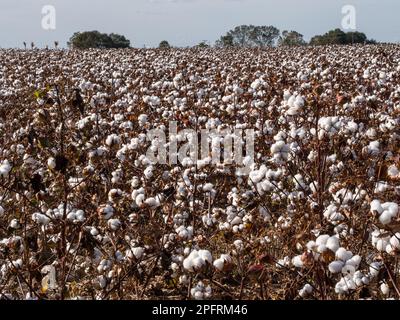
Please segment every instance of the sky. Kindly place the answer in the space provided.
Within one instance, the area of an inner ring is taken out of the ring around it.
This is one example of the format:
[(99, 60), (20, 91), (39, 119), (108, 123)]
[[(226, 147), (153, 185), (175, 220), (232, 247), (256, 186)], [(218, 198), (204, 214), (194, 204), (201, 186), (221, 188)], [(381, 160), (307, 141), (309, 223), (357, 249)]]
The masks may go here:
[[(0, 0), (0, 47), (22, 47), (25, 40), (29, 44), (32, 40), (39, 47), (52, 46), (55, 40), (59, 41), (61, 46), (65, 47), (68, 40), (74, 32), (97, 30), (101, 32), (123, 34), (131, 41), (131, 45), (137, 47), (148, 47), (157, 46), (163, 39), (175, 46), (192, 46), (204, 40), (214, 43), (219, 37), (235, 26), (244, 24), (263, 25), (272, 25), (282, 30), (295, 30), (303, 34), (306, 40), (317, 34), (322, 34), (333, 28), (341, 28), (343, 16), (341, 8), (345, 5), (353, 5), (356, 10), (356, 25), (357, 31), (365, 32), (368, 37), (384, 42), (400, 42), (400, 20), (398, 16), (400, 9), (400, 1), (396, 0), (111, 0)], [(46, 5), (54, 6), (56, 14), (54, 31), (42, 29), (42, 8)]]

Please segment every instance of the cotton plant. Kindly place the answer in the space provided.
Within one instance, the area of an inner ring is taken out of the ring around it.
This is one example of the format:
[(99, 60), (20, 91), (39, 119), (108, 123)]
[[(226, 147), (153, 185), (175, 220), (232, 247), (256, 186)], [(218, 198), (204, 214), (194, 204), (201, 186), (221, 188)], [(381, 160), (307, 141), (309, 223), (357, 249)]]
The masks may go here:
[[(175, 297), (197, 299), (225, 298), (266, 299), (266, 293), (277, 299), (392, 299), (397, 295), (388, 270), (397, 273), (396, 260), (399, 254), (398, 205), (399, 187), (399, 89), (396, 81), (399, 71), (400, 52), (395, 44), (363, 47), (280, 47), (273, 51), (207, 49), (203, 50), (91, 50), (57, 52), (50, 50), (0, 50), (0, 224), (4, 226), (0, 239), (0, 284), (4, 297), (30, 299), (37, 293), (47, 298), (95, 299), (136, 298), (136, 292), (147, 298), (157, 298), (160, 291)], [(15, 275), (28, 279), (43, 261), (56, 270), (56, 290), (50, 290), (38, 279), (39, 287), (32, 290), (22, 282), (15, 287)], [(222, 150), (233, 155), (235, 151), (222, 146), (225, 137), (243, 148), (239, 162), (215, 161), (215, 154)], [(200, 144), (200, 136), (192, 131), (208, 130), (208, 150), (202, 153), (189, 149), (178, 157), (180, 147)], [(177, 149), (170, 153), (180, 161), (160, 163), (159, 151), (173, 149), (176, 143)], [(249, 129), (254, 131), (254, 155), (247, 154), (245, 132)], [(151, 137), (153, 130), (163, 133), (166, 137)], [(63, 291), (60, 274), (67, 275)], [(171, 130), (170, 121), (176, 122), (177, 131)], [(381, 59), (383, 51), (392, 59)]]

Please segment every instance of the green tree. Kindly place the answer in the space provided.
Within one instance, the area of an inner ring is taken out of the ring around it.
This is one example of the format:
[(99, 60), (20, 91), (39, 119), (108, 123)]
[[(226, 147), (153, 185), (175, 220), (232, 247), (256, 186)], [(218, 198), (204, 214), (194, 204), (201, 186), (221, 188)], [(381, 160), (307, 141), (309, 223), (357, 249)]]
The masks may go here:
[(216, 46), (218, 47), (222, 47), (226, 48), (229, 47), (233, 47), (234, 45), (233, 40), (233, 36), (228, 34), (224, 36), (223, 36), (218, 40), (216, 42)]
[(215, 44), (219, 47), (266, 47), (274, 45), (280, 33), (278, 29), (272, 26), (260, 26), (246, 25), (236, 26), (233, 30), (228, 31), (226, 35), (222, 36)]
[(204, 40), (200, 42), (197, 46), (199, 48), (208, 48), (210, 47), (206, 40)]
[(102, 49), (107, 48), (128, 48), (130, 45), (130, 41), (125, 38), (124, 36), (112, 33), (110, 35), (96, 31), (90, 31), (88, 32), (77, 32), (73, 34), (68, 43), (68, 47), (79, 49), (98, 48)]
[(159, 47), (161, 49), (167, 49), (171, 48), (171, 47), (168, 41), (164, 40), (160, 42)]
[(311, 45), (318, 45), (341, 44), (346, 44), (367, 43), (375, 43), (372, 40), (368, 40), (367, 36), (363, 33), (359, 32), (348, 32), (346, 33), (339, 29), (335, 29), (329, 31), (323, 35), (318, 35), (312, 38), (310, 42)]
[(290, 31), (284, 30), (278, 41), (278, 44), (281, 46), (298, 46), (305, 45), (306, 43), (303, 38), (303, 35), (295, 31)]
[(126, 48), (130, 47), (130, 41), (127, 39), (122, 35), (111, 33), (109, 36), (109, 37), (114, 48)]
[(367, 37), (364, 33), (358, 32), (349, 32), (347, 33), (346, 34), (346, 43), (352, 44), (350, 43), (367, 43), (368, 40)]

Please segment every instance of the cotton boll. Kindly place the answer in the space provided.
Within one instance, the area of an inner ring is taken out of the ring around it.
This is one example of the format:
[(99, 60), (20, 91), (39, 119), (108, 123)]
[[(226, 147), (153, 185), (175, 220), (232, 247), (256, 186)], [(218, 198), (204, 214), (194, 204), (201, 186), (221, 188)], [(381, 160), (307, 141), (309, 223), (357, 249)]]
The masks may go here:
[(99, 207), (98, 212), (100, 216), (101, 219), (105, 219), (106, 220), (110, 219), (113, 215), (114, 211), (113, 207), (108, 204), (107, 205), (103, 205)]
[(377, 262), (373, 262), (370, 264), (369, 271), (372, 277), (374, 277), (378, 276), (380, 270), (382, 266), (381, 263)]
[(140, 116), (139, 114), (138, 120), (140, 125), (142, 126), (147, 123), (148, 119), (148, 116), (145, 114), (141, 114)]
[(344, 265), (345, 264), (341, 261), (334, 261), (329, 264), (328, 268), (331, 273), (337, 273), (341, 272)]
[(109, 219), (107, 223), (110, 229), (114, 231), (118, 230), (121, 226), (121, 221), (118, 219)]
[(354, 274), (356, 270), (354, 266), (352, 265), (346, 264), (342, 269), (341, 271), (343, 275), (352, 275)]
[(188, 270), (189, 271), (193, 271), (193, 258), (192, 260), (189, 256), (188, 258), (184, 259), (183, 264), (184, 269)]
[(18, 220), (16, 219), (12, 219), (9, 225), (10, 227), (10, 228), (14, 229), (18, 229), (20, 228), (20, 224)]
[(5, 211), (3, 207), (1, 205), (0, 208), (0, 217), (2, 217), (3, 216)]
[(106, 145), (112, 147), (110, 146), (116, 145), (120, 143), (120, 138), (119, 136), (115, 134), (113, 134), (109, 135), (106, 139)]
[(250, 84), (252, 85), (250, 85), (252, 89), (256, 90), (260, 87), (261, 83), (260, 79), (256, 79), (253, 83)]
[[(32, 220), (36, 222), (36, 223), (41, 225), (45, 225), (49, 224), (50, 220), (50, 218), (43, 214), (39, 213), (34, 213), (32, 216)], [(0, 214), (1, 212), (1, 206), (0, 208)], [(1, 213), (0, 216), (1, 218)]]
[(216, 259), (213, 263), (214, 266), (217, 270), (222, 271), (224, 266), (224, 261), (221, 259)]
[(143, 257), (144, 252), (144, 248), (140, 247), (136, 247), (132, 249), (132, 252), (136, 259), (141, 259), (142, 255)]
[(387, 202), (383, 204), (382, 203), (382, 208), (383, 206), (384, 210), (389, 212), (393, 219), (394, 218), (397, 216), (397, 215), (399, 211), (399, 205), (398, 207), (397, 203), (391, 202)]
[(293, 257), (292, 262), (293, 265), (298, 268), (302, 268), (304, 265), (302, 258), (302, 256), (300, 255), (296, 255), (298, 256)]
[(326, 245), (327, 242), (330, 237), (329, 235), (320, 235), (316, 240), (316, 244), (319, 245)]
[[(400, 233), (396, 233), (395, 235), (390, 238), (390, 243), (392, 247), (396, 249), (400, 249)], [(0, 213), (1, 213), (1, 209), (0, 208)], [(1, 217), (1, 214), (0, 215)]]
[(198, 253), (200, 258), (204, 261), (210, 263), (208, 264), (212, 264), (212, 257), (211, 253), (207, 250), (199, 250)]
[(5, 160), (1, 163), (0, 168), (0, 177), (7, 178), (11, 170), (11, 166), (8, 160)]
[(203, 185), (203, 191), (206, 192), (211, 192), (211, 191), (213, 188), (213, 184), (209, 183), (207, 183)]
[(47, 164), (47, 165), (49, 169), (54, 170), (56, 166), (56, 162), (54, 158), (53, 159), (52, 157), (48, 159)]
[(107, 278), (103, 275), (98, 276), (97, 278), (100, 288), (104, 289), (107, 285)]
[(152, 197), (147, 199), (146, 198), (145, 203), (146, 205), (152, 208), (156, 208), (156, 207), (160, 206), (160, 201), (159, 203), (158, 199)]
[(352, 258), (346, 261), (346, 265), (350, 265), (354, 267), (355, 269), (359, 269), (358, 268), (361, 262), (361, 257), (358, 255), (354, 255)]
[(204, 263), (204, 260), (200, 257), (199, 256), (195, 257), (192, 261), (193, 265), (193, 269), (195, 270), (199, 270), (203, 267)]
[(364, 277), (361, 279), (363, 284), (365, 285), (369, 285), (370, 281), (371, 280), (367, 277)]
[(299, 289), (299, 294), (302, 298), (306, 298), (307, 297), (313, 292), (313, 288), (310, 284), (306, 284), (300, 291)]
[(234, 243), (233, 243), (237, 250), (238, 249), (240, 251), (242, 251), (244, 248), (243, 241), (241, 240), (235, 240)]
[(392, 216), (389, 211), (384, 211), (379, 217), (379, 221), (384, 225), (389, 224), (391, 222), (392, 218)]
[(322, 244), (317, 247), (317, 252), (320, 253), (324, 253), (327, 249), (326, 245), (324, 244)]
[(373, 200), (370, 205), (371, 209), (371, 211), (377, 211), (380, 215), (383, 211), (383, 209), (380, 201), (378, 200)]
[(339, 248), (339, 239), (337, 237), (333, 236), (332, 237), (328, 237), (330, 238), (326, 241), (326, 247), (332, 251), (332, 252), (336, 252)]
[(131, 183), (131, 187), (134, 188), (138, 188), (140, 184), (140, 179), (136, 176), (132, 178)]
[(353, 255), (352, 252), (346, 250), (345, 248), (341, 247), (336, 252), (336, 257), (341, 260), (345, 262), (351, 258), (352, 258)]
[(313, 251), (316, 246), (317, 248), (317, 246), (316, 242), (312, 241), (309, 241), (306, 245), (306, 246), (309, 251)]
[(149, 179), (153, 177), (153, 166), (149, 166), (144, 170), (144, 174), (147, 179)]
[(140, 207), (143, 205), (145, 199), (145, 195), (143, 194), (139, 194), (135, 199), (136, 204), (139, 208)]
[(389, 177), (392, 178), (400, 178), (400, 172), (398, 168), (397, 169), (396, 165), (391, 165), (390, 167), (389, 165), (387, 172)]
[(385, 251), (388, 244), (388, 241), (385, 239), (379, 239), (376, 244), (376, 246), (377, 250), (381, 252)]
[(386, 283), (382, 283), (380, 286), (380, 291), (381, 289), (382, 294), (386, 296), (389, 295), (390, 291), (389, 287)]

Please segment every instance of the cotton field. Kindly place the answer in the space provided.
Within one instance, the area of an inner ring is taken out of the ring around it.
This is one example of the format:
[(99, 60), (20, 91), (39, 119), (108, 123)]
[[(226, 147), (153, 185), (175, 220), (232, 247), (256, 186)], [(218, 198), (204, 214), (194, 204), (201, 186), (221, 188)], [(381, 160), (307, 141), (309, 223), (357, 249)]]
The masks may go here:
[[(186, 49), (66, 50), (0, 50), (0, 298), (5, 299), (400, 299), (400, 47), (396, 45), (371, 45), (257, 49)], [(222, 144), (228, 138), (234, 141), (234, 149)]]

